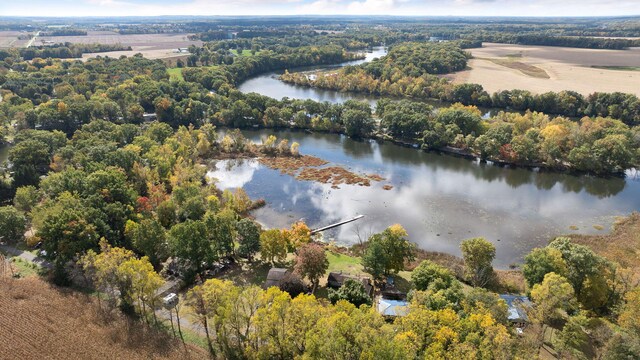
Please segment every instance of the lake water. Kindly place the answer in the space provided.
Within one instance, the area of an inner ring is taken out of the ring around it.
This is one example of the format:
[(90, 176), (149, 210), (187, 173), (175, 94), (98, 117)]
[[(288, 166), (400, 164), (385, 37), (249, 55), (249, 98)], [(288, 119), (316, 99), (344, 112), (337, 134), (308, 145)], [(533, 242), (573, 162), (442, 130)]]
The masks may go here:
[[(316, 156), (360, 174), (377, 173), (388, 180), (372, 183), (370, 187), (344, 185), (332, 190), (331, 185), (299, 180), (263, 166), (255, 160), (233, 161), (218, 161), (208, 173), (221, 189), (243, 187), (252, 198), (264, 198), (268, 205), (252, 213), (256, 220), (268, 227), (286, 227), (303, 218), (312, 229), (363, 214), (365, 218), (325, 233), (325, 238), (346, 245), (353, 244), (395, 223), (403, 224), (411, 239), (422, 249), (460, 255), (459, 247), (461, 240), (482, 235), (496, 245), (497, 253), (494, 265), (502, 269), (522, 260), (522, 256), (535, 247), (544, 246), (552, 237), (569, 233), (606, 233), (617, 216), (640, 210), (640, 181), (636, 172), (629, 172), (627, 178), (604, 178), (498, 167), (452, 156), (420, 151), (391, 144), (372, 141), (357, 141), (341, 135), (261, 130), (244, 132), (246, 136), (256, 142), (270, 134), (300, 143), (300, 153)], [(382, 185), (393, 185), (392, 190), (383, 190)], [(593, 225), (601, 225), (605, 230), (597, 230)]]

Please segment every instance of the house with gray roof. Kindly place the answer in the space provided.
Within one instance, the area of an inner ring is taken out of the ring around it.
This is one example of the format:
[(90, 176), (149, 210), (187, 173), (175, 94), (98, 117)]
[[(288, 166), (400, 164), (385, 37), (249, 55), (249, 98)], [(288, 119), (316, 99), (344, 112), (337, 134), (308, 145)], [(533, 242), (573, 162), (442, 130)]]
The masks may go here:
[(526, 311), (526, 309), (532, 307), (532, 302), (525, 296), (521, 296), (506, 294), (501, 294), (499, 297), (507, 303), (508, 309), (507, 317), (509, 322), (513, 325), (518, 328), (524, 328), (529, 321)]

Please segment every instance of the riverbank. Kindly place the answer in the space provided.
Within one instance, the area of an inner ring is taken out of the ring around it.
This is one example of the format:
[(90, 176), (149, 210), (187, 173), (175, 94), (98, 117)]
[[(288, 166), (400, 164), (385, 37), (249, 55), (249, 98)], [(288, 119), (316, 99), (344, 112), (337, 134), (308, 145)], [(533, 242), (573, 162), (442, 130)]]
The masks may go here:
[[(370, 134), (361, 134), (366, 138), (384, 139), (405, 146), (407, 142), (414, 148), (426, 147), (438, 151), (472, 158), (476, 157), (503, 166), (509, 165), (530, 168), (543, 168), (555, 171), (610, 176), (620, 176), (625, 170), (639, 166), (640, 156), (637, 152), (632, 129), (620, 123), (601, 118), (587, 118), (571, 121), (560, 118), (555, 119), (541, 113), (503, 113), (493, 116), (474, 107), (463, 107), (458, 104), (435, 111), (422, 103), (405, 100), (397, 102), (386, 101), (382, 109), (376, 108), (377, 116), (383, 121), (378, 121), (374, 118), (366, 121), (372, 125), (374, 132)], [(306, 110), (307, 123), (303, 123), (299, 120), (283, 119), (276, 126), (283, 126), (293, 129), (301, 128), (313, 131), (348, 132), (339, 118), (332, 121), (335, 105), (326, 105), (334, 102), (308, 89), (299, 91), (313, 101), (324, 101), (324, 105), (319, 104)], [(264, 85), (246, 86), (238, 87), (243, 92), (257, 92), (269, 97), (277, 97), (281, 95), (259, 88)], [(283, 100), (279, 107), (281, 111), (285, 110), (297, 113), (305, 110), (292, 106), (291, 101)], [(616, 136), (607, 133), (591, 134), (593, 125), (610, 129)], [(259, 117), (246, 126), (261, 128), (266, 125)], [(548, 136), (524, 136), (529, 129)], [(344, 93), (337, 93), (338, 99), (346, 100)], [(561, 137), (549, 137), (553, 133), (566, 134)], [(332, 111), (313, 109), (331, 107)], [(265, 81), (281, 83), (277, 80), (268, 79)], [(408, 140), (399, 136), (416, 138)], [(568, 142), (573, 146), (561, 146)], [(422, 135), (429, 136), (423, 141)]]
[(587, 171), (580, 171), (572, 168), (566, 165), (562, 167), (551, 167), (544, 163), (539, 162), (535, 163), (515, 163), (493, 158), (483, 158), (467, 149), (459, 148), (448, 146), (426, 149), (422, 147), (417, 143), (392, 138), (385, 136), (375, 135), (372, 139), (391, 142), (399, 146), (449, 155), (470, 160), (488, 163), (492, 165), (502, 167), (521, 168), (536, 171), (549, 171), (570, 174), (579, 176), (584, 175), (589, 175), (603, 177), (611, 177), (624, 178), (628, 171), (640, 168), (640, 164), (624, 171), (615, 172), (607, 174), (603, 174)]

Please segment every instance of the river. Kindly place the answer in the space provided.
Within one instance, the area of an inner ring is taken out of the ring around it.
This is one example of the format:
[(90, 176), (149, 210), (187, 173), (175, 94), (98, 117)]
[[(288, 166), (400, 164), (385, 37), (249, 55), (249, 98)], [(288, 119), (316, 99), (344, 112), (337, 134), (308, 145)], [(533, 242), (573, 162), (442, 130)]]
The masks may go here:
[[(640, 210), (640, 184), (637, 173), (629, 172), (627, 178), (604, 178), (498, 167), (455, 157), (419, 151), (390, 144), (371, 141), (356, 141), (340, 135), (280, 132), (275, 135), (300, 143), (302, 153), (314, 155), (357, 172), (380, 174), (388, 180), (366, 187), (341, 185), (339, 190), (328, 185), (297, 180), (293, 177), (265, 167), (254, 160), (218, 162), (208, 175), (217, 179), (221, 189), (243, 187), (252, 198), (265, 198), (267, 206), (252, 213), (266, 227), (288, 227), (292, 222), (303, 219), (313, 228), (362, 214), (366, 218), (325, 233), (325, 238), (344, 245), (356, 243), (394, 223), (400, 223), (407, 229), (410, 238), (422, 249), (460, 255), (459, 244), (466, 238), (484, 236), (497, 246), (495, 265), (500, 268), (522, 261), (522, 257), (534, 247), (543, 246), (553, 237), (569, 233), (595, 234), (609, 231), (615, 217)], [(272, 72), (248, 80), (238, 87), (243, 92), (253, 92), (279, 99), (283, 97), (340, 103), (350, 99), (366, 101), (373, 106), (379, 97), (304, 87), (287, 84), (278, 80), (279, 72)], [(356, 65), (387, 54), (385, 48), (375, 48), (365, 59), (335, 66)], [(257, 142), (272, 131), (245, 132), (248, 137)], [(390, 191), (381, 189), (386, 184), (394, 186)], [(304, 71), (331, 67), (294, 69)], [(448, 104), (432, 103), (436, 108)]]
[[(298, 99), (304, 100), (309, 99), (320, 102), (343, 103), (348, 100), (355, 100), (367, 102), (374, 110), (378, 100), (383, 97), (368, 94), (344, 92), (294, 85), (279, 81), (279, 77), (284, 71), (277, 71), (256, 76), (245, 81), (238, 86), (238, 90), (245, 93), (250, 93), (252, 92), (271, 97), (279, 100), (283, 98)], [(357, 60), (334, 65), (297, 68), (291, 71), (305, 71), (324, 70), (343, 67), (349, 65), (358, 65), (386, 55), (387, 51), (385, 47), (374, 47), (371, 51), (366, 53), (365, 59)], [(485, 119), (496, 114), (501, 111), (513, 112), (509, 110), (490, 108), (480, 108)], [(430, 105), (435, 109), (445, 107), (449, 107), (451, 104), (432, 99), (433, 100), (419, 100)]]
[[(627, 178), (606, 178), (500, 167), (446, 155), (442, 155), (375, 141), (357, 141), (337, 134), (312, 134), (301, 132), (245, 131), (246, 136), (257, 143), (270, 133), (299, 143), (301, 153), (316, 156), (361, 174), (375, 173), (385, 177), (385, 181), (372, 183), (370, 187), (342, 185), (337, 190), (326, 184), (297, 180), (293, 177), (262, 166), (256, 160), (218, 161), (207, 174), (216, 180), (220, 189), (243, 187), (252, 198), (264, 198), (268, 205), (251, 213), (256, 220), (268, 227), (286, 227), (303, 218), (312, 229), (364, 213), (365, 218), (325, 233), (325, 239), (346, 245), (353, 244), (395, 223), (401, 223), (409, 233), (409, 238), (422, 249), (460, 255), (459, 245), (462, 240), (483, 235), (497, 247), (495, 266), (502, 269), (520, 261), (534, 247), (544, 246), (552, 237), (569, 233), (602, 234), (609, 230), (616, 217), (640, 209), (640, 181), (635, 173), (629, 172)], [(393, 185), (392, 190), (384, 190), (382, 185)]]
[[(373, 107), (380, 98), (364, 94), (346, 93), (336, 91), (319, 89), (288, 84), (281, 81), (278, 78), (284, 71), (277, 71), (264, 74), (257, 76), (246, 81), (239, 85), (238, 89), (244, 93), (254, 92), (277, 99), (281, 99), (285, 97), (293, 99), (310, 99), (322, 102), (327, 101), (333, 103), (342, 103), (351, 99), (368, 102)], [(324, 69), (337, 68), (349, 65), (358, 65), (386, 55), (386, 48), (382, 47), (375, 47), (371, 51), (366, 53), (365, 59), (348, 62), (331, 66), (311, 67), (296, 69), (294, 71), (307, 71)]]

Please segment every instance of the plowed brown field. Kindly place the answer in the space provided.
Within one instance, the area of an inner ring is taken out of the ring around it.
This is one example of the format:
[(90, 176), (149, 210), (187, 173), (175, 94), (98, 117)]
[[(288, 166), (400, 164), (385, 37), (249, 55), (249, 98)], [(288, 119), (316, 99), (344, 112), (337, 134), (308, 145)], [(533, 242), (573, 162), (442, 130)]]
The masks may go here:
[(21, 279), (0, 279), (0, 359), (183, 359), (206, 358), (206, 353), (200, 349), (189, 346), (185, 349), (180, 342), (163, 333), (150, 330), (138, 322), (128, 321), (120, 316), (107, 320), (99, 314), (94, 298), (74, 291), (58, 288), (35, 277)]

